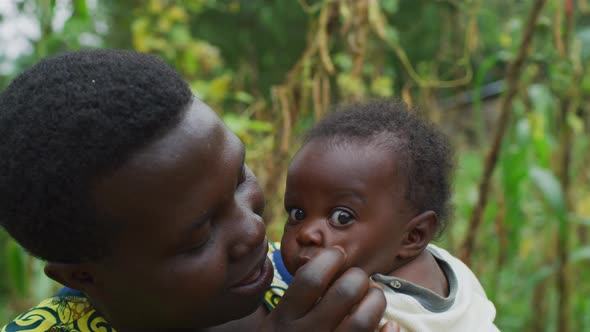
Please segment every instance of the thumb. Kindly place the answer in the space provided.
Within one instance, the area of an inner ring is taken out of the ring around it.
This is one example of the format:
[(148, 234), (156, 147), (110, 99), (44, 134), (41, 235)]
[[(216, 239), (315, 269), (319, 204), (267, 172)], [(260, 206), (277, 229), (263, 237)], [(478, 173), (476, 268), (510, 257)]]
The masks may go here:
[(380, 330), (380, 332), (400, 332), (400, 328), (398, 324), (393, 321), (388, 321)]

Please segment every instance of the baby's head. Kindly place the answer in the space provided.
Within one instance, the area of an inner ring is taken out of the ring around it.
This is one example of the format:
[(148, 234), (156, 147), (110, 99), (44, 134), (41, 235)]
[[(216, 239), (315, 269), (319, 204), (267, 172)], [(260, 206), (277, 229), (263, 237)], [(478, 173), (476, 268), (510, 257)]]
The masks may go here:
[(408, 110), (404, 104), (382, 100), (344, 106), (326, 117), (310, 130), (301, 149), (293, 159), (288, 171), (284, 204), (288, 215), (281, 246), (283, 259), (288, 270), (293, 273), (324, 247), (339, 246), (345, 250), (349, 266), (358, 266), (370, 274), (377, 273), (388, 274), (420, 254), (431, 240), (444, 229), (450, 211), (451, 175), (453, 167), (453, 153), (446, 137), (432, 125)]

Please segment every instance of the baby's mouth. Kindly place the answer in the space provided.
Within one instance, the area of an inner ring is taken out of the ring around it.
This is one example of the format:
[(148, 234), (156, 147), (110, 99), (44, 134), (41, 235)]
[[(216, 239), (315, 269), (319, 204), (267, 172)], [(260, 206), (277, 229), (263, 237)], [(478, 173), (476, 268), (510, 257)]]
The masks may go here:
[(313, 256), (315, 256), (316, 255), (310, 256), (306, 255), (304, 256), (299, 256), (297, 259), (297, 270), (306, 264), (306, 263), (310, 261)]

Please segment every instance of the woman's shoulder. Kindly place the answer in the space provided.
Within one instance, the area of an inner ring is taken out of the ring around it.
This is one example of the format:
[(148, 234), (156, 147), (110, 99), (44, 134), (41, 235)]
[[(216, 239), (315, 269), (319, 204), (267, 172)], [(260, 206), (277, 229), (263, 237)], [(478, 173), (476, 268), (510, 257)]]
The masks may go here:
[(34, 307), (21, 314), (2, 328), (0, 332), (13, 332), (17, 331), (22, 332), (35, 331), (76, 332), (83, 332), (104, 331), (114, 331), (104, 319), (94, 308), (83, 293), (65, 287), (53, 296), (42, 301)]

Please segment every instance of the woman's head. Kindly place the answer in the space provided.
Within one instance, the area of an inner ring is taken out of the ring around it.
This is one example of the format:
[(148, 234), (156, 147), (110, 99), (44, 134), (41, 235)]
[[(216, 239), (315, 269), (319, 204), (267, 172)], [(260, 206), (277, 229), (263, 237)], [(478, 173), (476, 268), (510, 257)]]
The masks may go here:
[(187, 85), (175, 71), (154, 56), (126, 51), (97, 50), (72, 53), (44, 60), (17, 78), (0, 97), (0, 129), (7, 138), (0, 143), (2, 177), (0, 181), (0, 220), (9, 233), (31, 253), (48, 261), (46, 273), (60, 283), (84, 291), (96, 307), (116, 327), (204, 327), (241, 317), (256, 309), (273, 274), (266, 257), (267, 246), (261, 214), (264, 204), (260, 187), (245, 163), (243, 145), (210, 108), (193, 97)]
[(98, 179), (121, 165), (137, 150), (145, 146), (179, 122), (182, 114), (192, 97), (189, 87), (175, 71), (158, 58), (145, 54), (126, 51), (104, 50), (92, 50), (65, 54), (45, 59), (15, 78), (0, 96), (0, 130), (2, 137), (0, 144), (0, 171), (0, 218), (2, 225), (28, 252), (44, 260), (64, 262), (80, 262), (104, 257), (109, 251), (109, 240), (116, 230), (102, 223), (92, 201), (93, 186)]

